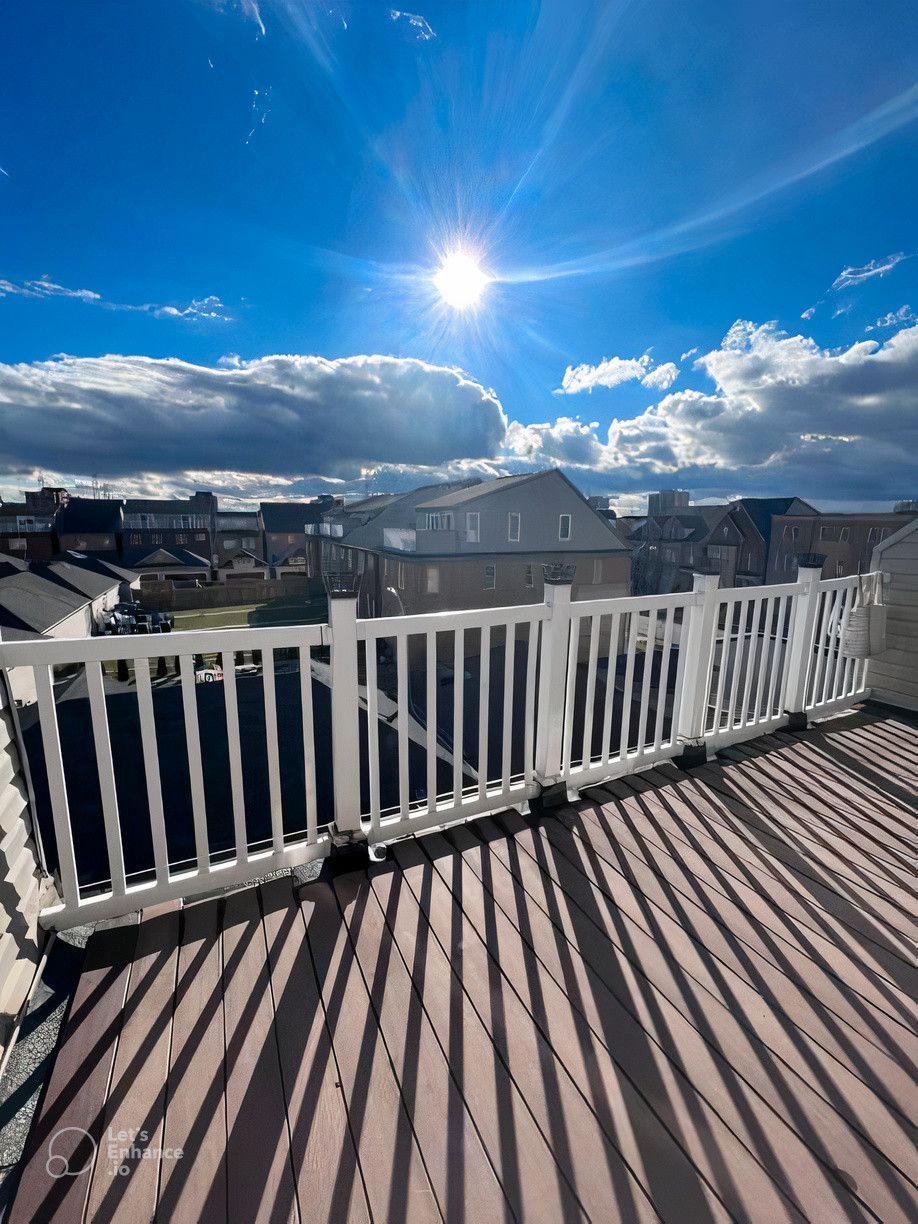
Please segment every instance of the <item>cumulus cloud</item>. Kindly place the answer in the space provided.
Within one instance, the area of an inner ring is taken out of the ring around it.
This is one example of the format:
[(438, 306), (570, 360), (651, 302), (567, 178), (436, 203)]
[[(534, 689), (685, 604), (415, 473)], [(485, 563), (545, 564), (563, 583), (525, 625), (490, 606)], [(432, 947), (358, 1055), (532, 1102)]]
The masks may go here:
[(868, 324), (865, 330), (869, 332), (873, 330), (886, 329), (897, 326), (918, 322), (918, 316), (912, 310), (909, 304), (905, 304), (896, 311), (891, 311), (876, 320), (872, 324)]
[(389, 15), (392, 22), (408, 24), (418, 41), (430, 41), (437, 36), (428, 22), (423, 16), (390, 8)]
[(178, 318), (192, 320), (209, 319), (214, 320), (231, 321), (224, 304), (217, 295), (209, 295), (183, 306), (151, 303), (135, 304), (114, 302), (106, 299), (96, 291), (83, 288), (76, 289), (67, 287), (53, 281), (46, 275), (41, 278), (17, 282), (0, 278), (0, 297), (13, 296), (41, 299), (61, 298), (78, 300), (85, 303), (97, 305), (109, 310), (143, 313), (159, 318)]
[(846, 266), (832, 284), (831, 288), (837, 291), (863, 282), (877, 276), (884, 276), (906, 257), (905, 252), (898, 252), (881, 259), (874, 259), (862, 266)]
[(68, 357), (30, 364), (0, 365), (0, 454), (8, 472), (26, 464), (117, 478), (140, 470), (168, 475), (189, 470), (272, 473), (276, 476), (354, 478), (369, 465), (388, 463), (435, 465), (455, 459), (491, 458), (501, 450), (507, 421), (497, 396), (460, 371), (415, 360), (366, 355), (332, 360), (318, 357), (277, 355), (215, 368), (176, 360), (128, 356)]
[(646, 374), (642, 380), (642, 385), (646, 387), (661, 390), (667, 390), (673, 383), (681, 372), (674, 362), (667, 362), (656, 367)]

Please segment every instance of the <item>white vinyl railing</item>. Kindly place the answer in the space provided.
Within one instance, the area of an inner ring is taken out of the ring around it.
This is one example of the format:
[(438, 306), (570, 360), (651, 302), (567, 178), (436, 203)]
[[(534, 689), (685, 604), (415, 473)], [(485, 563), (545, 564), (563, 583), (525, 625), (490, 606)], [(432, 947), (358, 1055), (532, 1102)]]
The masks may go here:
[(41, 917), (57, 928), (128, 912), (157, 901), (197, 895), (324, 857), (337, 839), (365, 838), (371, 846), (526, 802), (556, 783), (577, 789), (704, 745), (719, 746), (758, 735), (801, 715), (839, 710), (866, 693), (866, 664), (842, 654), (845, 625), (861, 594), (858, 578), (820, 581), (818, 571), (801, 569), (798, 583), (719, 591), (716, 578), (698, 575), (691, 593), (570, 602), (570, 584), (548, 583), (543, 604), (361, 620), (353, 597), (330, 598), (328, 625), (183, 632), (170, 635), (0, 642), (0, 660), (16, 696), (24, 694), (19, 720), (49, 872), (56, 880), (60, 902)]

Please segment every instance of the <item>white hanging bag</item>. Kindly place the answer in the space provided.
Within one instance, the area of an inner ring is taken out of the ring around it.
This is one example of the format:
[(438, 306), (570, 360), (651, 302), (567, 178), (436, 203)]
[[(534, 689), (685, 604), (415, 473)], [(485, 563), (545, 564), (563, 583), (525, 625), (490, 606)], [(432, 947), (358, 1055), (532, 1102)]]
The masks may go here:
[(886, 649), (886, 607), (881, 603), (882, 587), (880, 574), (861, 576), (859, 581), (857, 605), (849, 611), (842, 638), (841, 649), (843, 656), (855, 659), (865, 659), (881, 653)]

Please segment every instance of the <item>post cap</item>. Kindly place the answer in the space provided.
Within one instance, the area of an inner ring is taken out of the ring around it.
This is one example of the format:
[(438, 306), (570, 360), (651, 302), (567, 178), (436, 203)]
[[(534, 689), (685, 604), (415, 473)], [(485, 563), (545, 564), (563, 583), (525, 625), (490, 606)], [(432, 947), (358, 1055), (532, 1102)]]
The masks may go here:
[(553, 563), (543, 563), (542, 567), (544, 583), (548, 585), (571, 585), (576, 573), (576, 564), (572, 563), (555, 562)]
[(797, 555), (798, 569), (816, 569), (821, 570), (826, 560), (826, 555), (818, 553), (801, 553)]
[(360, 576), (357, 572), (345, 571), (326, 571), (323, 576), (328, 599), (341, 599), (356, 598), (359, 590)]

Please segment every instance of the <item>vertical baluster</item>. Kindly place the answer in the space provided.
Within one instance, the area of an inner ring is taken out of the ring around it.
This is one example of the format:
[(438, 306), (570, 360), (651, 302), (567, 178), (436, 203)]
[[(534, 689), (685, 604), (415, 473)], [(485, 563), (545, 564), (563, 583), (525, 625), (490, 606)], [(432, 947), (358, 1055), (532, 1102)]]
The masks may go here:
[(193, 661), (189, 655), (180, 655), (180, 672), (187, 755), (188, 759), (196, 855), (198, 871), (206, 873), (211, 871), (202, 765)]
[(409, 815), (409, 748), (408, 725), (408, 687), (407, 634), (399, 633), (396, 638), (397, 688), (397, 728), (399, 771), (399, 812), (402, 819)]
[(437, 695), (436, 672), (436, 631), (432, 629), (426, 632), (426, 756), (428, 813), (434, 813), (437, 805)]
[(663, 726), (668, 689), (668, 681), (670, 666), (674, 619), (674, 609), (670, 607), (665, 613), (665, 626), (657, 688), (657, 699), (654, 738), (653, 748), (654, 752), (659, 752), (662, 746)]
[(825, 664), (826, 641), (829, 621), (830, 599), (830, 592), (824, 590), (821, 594), (821, 610), (817, 621), (816, 654), (813, 668), (810, 700), (809, 705), (814, 707), (819, 704), (823, 673)]
[(823, 704), (831, 701), (835, 695), (836, 677), (840, 652), (840, 644), (841, 626), (845, 615), (844, 611), (845, 599), (847, 592), (845, 588), (839, 588), (833, 595), (832, 611), (830, 621), (830, 635), (827, 651), (826, 669), (823, 686)]
[(624, 761), (627, 756), (631, 714), (633, 680), (637, 633), (638, 613), (632, 610), (629, 614), (629, 632), (625, 676), (624, 681), (619, 752), (619, 759)]
[(478, 798), (483, 799), (486, 795), (488, 779), (488, 751), (490, 687), (490, 625), (483, 625), (480, 632), (479, 697), (478, 754)]
[(581, 617), (571, 616), (569, 625), (567, 670), (566, 675), (562, 748), (562, 778), (566, 779), (570, 776), (572, 764), (573, 738), (577, 671), (577, 660), (579, 648)]
[(529, 630), (527, 644), (527, 657), (526, 682), (524, 703), (525, 719), (523, 768), (524, 772), (524, 780), (527, 785), (532, 783), (535, 771), (534, 752), (536, 705), (536, 669), (539, 646), (540, 623), (534, 620), (529, 623)]
[(751, 654), (757, 610), (757, 601), (752, 598), (740, 601), (737, 628), (737, 639), (727, 712), (726, 729), (731, 731), (737, 724), (737, 713), (736, 706), (739, 693), (739, 685), (741, 674), (744, 680), (743, 693), (738, 722), (740, 726), (744, 725), (747, 713), (751, 663)]
[(788, 596), (781, 596), (777, 601), (777, 606), (773, 629), (773, 638), (770, 634), (772, 646), (769, 686), (770, 699), (768, 709), (768, 718), (779, 715), (783, 707), (782, 679), (784, 674), (784, 652), (783, 631), (787, 613)]
[(582, 752), (582, 768), (586, 769), (590, 766), (592, 757), (592, 733), (593, 729), (596, 677), (598, 661), (600, 618), (597, 614), (590, 617), (590, 644), (585, 701)]
[(126, 882), (116, 788), (104, 690), (104, 684), (101, 662), (86, 662), (85, 671), (92, 725), (105, 835), (106, 846), (113, 896), (125, 896)]
[(226, 650), (221, 655), (224, 678), (224, 696), (227, 731), (230, 776), (236, 855), (237, 864), (247, 861), (248, 851), (241, 750), (241, 741), (239, 721), (234, 651)]
[(73, 840), (61, 747), (53, 691), (53, 669), (51, 665), (37, 665), (33, 667), (41, 732), (57, 852), (60, 886), (63, 902), (68, 909), (76, 909), (80, 902)]
[(136, 659), (134, 666), (146, 785), (156, 879), (158, 885), (166, 885), (169, 879), (167, 842), (165, 830), (164, 815), (150, 671), (151, 659)]
[(263, 686), (267, 756), (272, 832), (272, 844), (275, 852), (282, 851), (284, 844), (283, 822), (276, 701), (274, 649), (269, 647), (263, 651)]
[[(300, 688), (303, 742), (306, 804), (307, 838), (308, 844), (315, 844), (317, 840), (317, 810), (314, 721), (311, 662), (311, 647), (301, 645), (299, 653)], [(375, 676), (375, 655), (374, 657), (374, 678)]]
[[(721, 605), (725, 610), (723, 634), (720, 638), (720, 654), (716, 695), (714, 705), (713, 724), (710, 729), (716, 734), (721, 728), (723, 709), (723, 697), (730, 658), (730, 641), (732, 634), (732, 626), (736, 605), (731, 603), (725, 603)], [(719, 632), (720, 613), (719, 609), (715, 621), (715, 631)]]
[(502, 754), (502, 789), (505, 793), (510, 787), (513, 722), (513, 692), (515, 665), (516, 624), (508, 623), (505, 628), (504, 686), (503, 695), (503, 731)]
[(645, 645), (637, 744), (637, 753), (642, 753), (645, 749), (645, 739), (648, 716), (652, 668), (655, 651), (657, 610), (653, 609), (649, 613)]
[(453, 797), (455, 806), (462, 802), (463, 785), (464, 720), (464, 684), (465, 672), (464, 629), (457, 626), (454, 636), (454, 681), (453, 704)]
[[(767, 633), (763, 628), (761, 651), (756, 679), (753, 716), (753, 722), (757, 723), (767, 716), (767, 708), (764, 714), (762, 708), (765, 695), (765, 680), (767, 672), (768, 653), (767, 648)], [(760, 601), (756, 619), (760, 619), (758, 613), (761, 612), (764, 625), (767, 629), (774, 603), (773, 597), (769, 597)], [(758, 634), (756, 630), (755, 640), (758, 641)], [(754, 653), (752, 657), (754, 664)]]
[(614, 612), (610, 620), (608, 657), (603, 718), (601, 764), (607, 764), (611, 754), (611, 728), (615, 690), (619, 633), (622, 613)]

